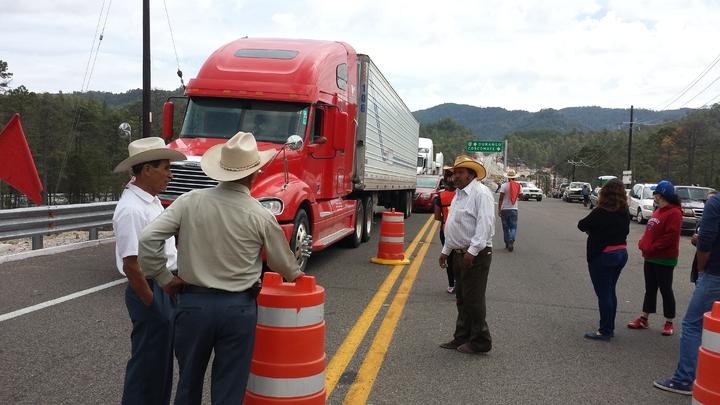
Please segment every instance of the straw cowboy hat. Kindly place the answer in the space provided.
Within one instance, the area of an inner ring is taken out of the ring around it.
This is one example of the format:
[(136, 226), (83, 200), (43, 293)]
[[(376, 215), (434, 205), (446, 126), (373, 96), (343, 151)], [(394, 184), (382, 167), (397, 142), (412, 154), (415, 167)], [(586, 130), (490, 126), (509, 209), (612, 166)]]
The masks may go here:
[(475, 172), (477, 180), (483, 180), (486, 176), (486, 171), (483, 165), (477, 161), (467, 156), (458, 156), (455, 161), (453, 166), (453, 170), (460, 168), (466, 168)]
[(201, 165), (203, 172), (211, 178), (218, 181), (232, 181), (241, 179), (250, 175), (258, 170), (274, 156), (276, 150), (258, 151), (256, 141), (252, 133), (243, 132), (239, 132), (231, 138), (225, 143), (213, 146), (202, 156)]
[(116, 173), (130, 170), (134, 166), (138, 164), (158, 160), (169, 160), (171, 161), (186, 160), (186, 156), (181, 152), (167, 148), (163, 139), (158, 137), (148, 137), (133, 141), (128, 146), (129, 157), (120, 162), (113, 171)]
[(518, 176), (518, 175), (515, 170), (511, 169), (509, 170), (508, 170), (506, 174), (506, 178), (511, 179), (517, 178)]
[(452, 173), (453, 171), (453, 167), (448, 165), (444, 165), (442, 169), (444, 173), (445, 172), (449, 172)]

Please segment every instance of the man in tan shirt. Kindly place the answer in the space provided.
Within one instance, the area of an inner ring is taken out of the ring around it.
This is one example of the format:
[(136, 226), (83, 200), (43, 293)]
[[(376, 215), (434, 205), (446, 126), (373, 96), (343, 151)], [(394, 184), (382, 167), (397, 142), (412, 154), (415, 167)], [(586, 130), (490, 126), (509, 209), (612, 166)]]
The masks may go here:
[[(239, 132), (225, 144), (217, 145), (208, 150), (202, 158), (201, 167), (208, 176), (220, 182), (215, 188), (192, 191), (181, 196), (154, 221), (147, 226), (140, 237), (139, 255), (141, 267), (146, 276), (155, 279), (171, 297), (177, 295), (177, 314), (175, 326), (175, 349), (180, 373), (175, 404), (201, 404), (203, 380), (211, 352), (215, 352), (211, 381), (212, 403), (241, 403), (244, 397), (252, 354), (257, 316), (254, 287), (260, 278), (262, 266), (261, 250), (266, 249), (268, 266), (291, 281), (303, 274), (274, 215), (250, 195), (250, 189), (259, 169), (272, 158), (275, 150), (258, 152), (255, 139), (251, 133)], [(163, 249), (166, 238), (178, 234), (178, 276), (174, 276), (167, 268)]]

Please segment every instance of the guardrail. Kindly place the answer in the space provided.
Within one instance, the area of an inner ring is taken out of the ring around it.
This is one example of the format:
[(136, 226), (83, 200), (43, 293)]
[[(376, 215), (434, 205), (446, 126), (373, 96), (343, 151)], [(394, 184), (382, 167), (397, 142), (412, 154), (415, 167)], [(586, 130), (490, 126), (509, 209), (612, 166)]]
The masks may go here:
[(43, 239), (45, 235), (78, 230), (88, 230), (90, 240), (96, 240), (98, 236), (98, 229), (107, 227), (112, 225), (112, 217), (117, 201), (95, 203), (49, 206), (4, 210), (0, 210), (0, 241), (13, 239), (32, 238), (32, 250), (43, 248)]

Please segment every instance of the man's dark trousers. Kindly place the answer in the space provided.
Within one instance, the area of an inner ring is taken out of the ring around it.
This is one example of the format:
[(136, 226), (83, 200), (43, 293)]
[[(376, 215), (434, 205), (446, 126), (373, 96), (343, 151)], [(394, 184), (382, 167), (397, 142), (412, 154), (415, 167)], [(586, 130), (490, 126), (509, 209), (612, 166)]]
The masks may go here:
[(454, 336), (454, 341), (461, 344), (466, 342), (470, 343), (473, 350), (484, 352), (489, 351), (492, 347), (490, 334), (486, 319), (486, 303), (485, 296), (488, 276), (492, 258), (492, 248), (488, 247), (479, 252), (470, 267), (465, 267), (463, 258), (464, 254), (455, 250), (451, 254), (451, 264), (454, 270), (456, 286), (456, 299), (458, 314)]
[(122, 405), (163, 404), (168, 404), (171, 396), (173, 371), (173, 364), (172, 349), (174, 305), (167, 294), (153, 280), (148, 280), (153, 293), (153, 303), (148, 307), (142, 302), (129, 285), (126, 289), (125, 298), (126, 306), (132, 323), (131, 342), (131, 355), (126, 368), (122, 401)]
[(234, 293), (208, 289), (204, 293), (202, 287), (193, 287), (193, 292), (183, 292), (179, 294), (175, 330), (175, 349), (180, 372), (175, 405), (190, 405), (201, 404), (204, 378), (211, 353), (215, 353), (211, 376), (211, 404), (241, 404), (245, 394), (254, 344), (255, 329), (257, 321), (257, 308), (254, 296), (248, 292)]

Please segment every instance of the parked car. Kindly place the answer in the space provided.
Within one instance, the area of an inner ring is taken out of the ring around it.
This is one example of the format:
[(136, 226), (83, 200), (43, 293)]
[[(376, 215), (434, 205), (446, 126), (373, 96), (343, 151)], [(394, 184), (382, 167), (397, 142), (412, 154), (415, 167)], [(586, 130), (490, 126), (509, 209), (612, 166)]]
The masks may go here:
[(694, 186), (675, 186), (675, 191), (681, 201), (681, 205), (683, 210), (683, 218), (682, 231), (687, 232), (694, 232), (703, 214), (704, 205), (707, 199), (708, 192), (715, 191), (711, 188)]
[(533, 183), (525, 181), (517, 181), (521, 186), (521, 192), (523, 201), (529, 201), (530, 199), (534, 199), (538, 202), (542, 200), (543, 194), (542, 190)]
[(590, 202), (590, 206), (589, 207), (591, 210), (598, 206), (599, 194), (601, 187), (596, 187), (591, 193), (589, 197)]
[(571, 202), (576, 201), (581, 202), (583, 201), (582, 190), (584, 185), (590, 188), (591, 187), (590, 183), (584, 182), (571, 182), (568, 186), (564, 191), (562, 199), (567, 202)]
[(413, 212), (429, 212), (433, 211), (433, 203), (435, 195), (437, 195), (441, 179), (441, 177), (436, 175), (417, 175), (416, 186), (413, 202)]
[(646, 222), (652, 215), (654, 208), (653, 190), (656, 184), (638, 183), (633, 186), (630, 192), (628, 202), (628, 207), (629, 213), (638, 223), (642, 224)]
[(569, 183), (562, 183), (552, 191), (552, 197), (555, 198), (562, 198), (565, 190), (568, 187)]

